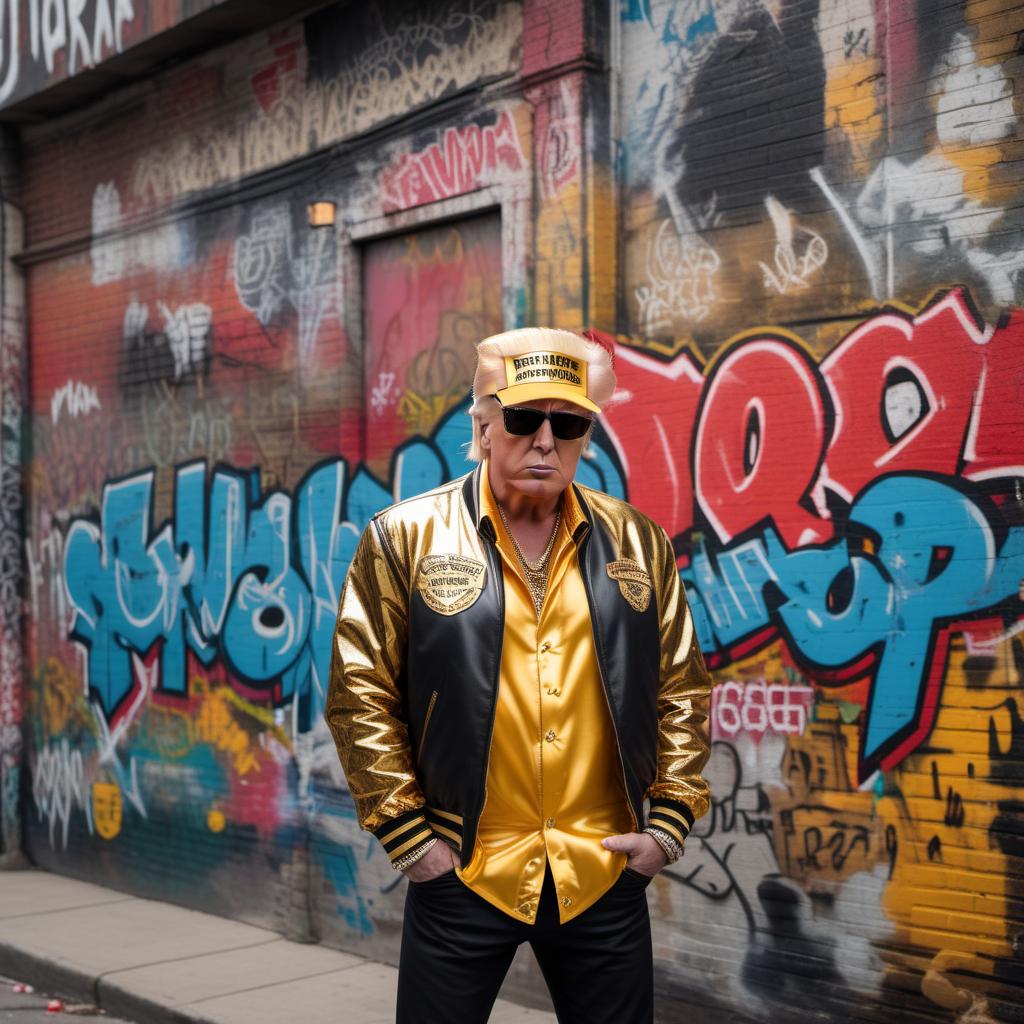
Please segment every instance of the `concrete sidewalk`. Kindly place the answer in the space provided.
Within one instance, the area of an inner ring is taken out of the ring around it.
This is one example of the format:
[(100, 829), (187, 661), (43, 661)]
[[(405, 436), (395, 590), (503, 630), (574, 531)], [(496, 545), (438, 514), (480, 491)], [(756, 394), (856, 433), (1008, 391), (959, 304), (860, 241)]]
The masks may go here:
[[(264, 929), (130, 895), (38, 870), (0, 871), (0, 974), (101, 1007), (110, 1013), (148, 1024), (275, 1024), (297, 1019), (310, 1024), (392, 1024), (394, 1017), (397, 970), (392, 967), (321, 946), (292, 943)], [(555, 1015), (499, 1001), (491, 1015), (492, 1024), (555, 1024)]]

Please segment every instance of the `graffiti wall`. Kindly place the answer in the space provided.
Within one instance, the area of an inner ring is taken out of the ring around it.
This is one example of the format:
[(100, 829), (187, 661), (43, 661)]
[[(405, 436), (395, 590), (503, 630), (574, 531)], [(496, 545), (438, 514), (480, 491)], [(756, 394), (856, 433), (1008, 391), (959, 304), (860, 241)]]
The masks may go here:
[(763, 1020), (796, 1011), (800, 1019), (1014, 1020), (1021, 1004), (1021, 740), (1024, 418), (1024, 254), (1019, 176), (1010, 169), (1021, 142), (1020, 13), (981, 5), (788, 0), (773, 4), (643, 0), (622, 5), (620, 387), (629, 399), (607, 416), (608, 436), (626, 473), (628, 494), (675, 536), (681, 569), (716, 683), (711, 721), (713, 809), (689, 841), (687, 856), (656, 884), (658, 952), (670, 992)]
[[(358, 535), (375, 510), (464, 473), (474, 341), (501, 328), (537, 322), (605, 330), (615, 341), (619, 387), (580, 468), (579, 480), (630, 500), (669, 530), (715, 684), (711, 715), (713, 808), (688, 841), (686, 856), (651, 886), (660, 1020), (731, 1020), (1011, 1021), (1020, 1015), (1024, 889), (1024, 245), (1019, 178), (1023, 17), (1010, 3), (634, 0), (605, 6), (445, 0), (397, 4), (387, 27), (367, 13), (331, 8), (194, 59), (95, 111), (25, 131), (29, 352), (25, 535), (25, 847), (35, 862), (57, 870), (395, 961), (405, 886), (371, 836), (361, 832), (321, 713), (338, 595)], [(511, 993), (541, 1002), (539, 974), (524, 955), (510, 974)], [(336, 224), (310, 228), (307, 204), (332, 201)]]
[[(25, 300), (22, 275), (11, 259), (23, 246), (21, 214), (11, 202), (0, 202), (0, 258), (4, 283), (0, 297), (0, 493), (0, 866), (22, 864), (22, 831), (21, 810), (25, 676), (22, 643), (24, 621), (20, 586), (24, 573), (22, 550), (23, 526), (22, 460), (25, 380)], [(9, 152), (0, 159), (0, 178), (7, 177)]]
[[(794, 332), (754, 328), (729, 341), (707, 366), (687, 350), (672, 358), (632, 348), (619, 350), (620, 385), (636, 398), (607, 415), (607, 435), (625, 467), (632, 453), (643, 453), (646, 483), (629, 471), (629, 496), (687, 539), (682, 574), (716, 684), (711, 708), (713, 812), (696, 826), (686, 858), (659, 881), (665, 956), (702, 965), (712, 1006), (726, 987), (767, 1006), (827, 1006), (832, 1017), (865, 995), (844, 966), (852, 961), (871, 973), (870, 992), (901, 970), (928, 969), (910, 989), (961, 1011), (999, 995), (1015, 1005), (1020, 996), (967, 978), (1014, 976), (1017, 951), (1012, 881), (1019, 866), (1019, 767), (1009, 768), (1020, 748), (1019, 702), (1024, 556), (1019, 484), (1021, 450), (1006, 439), (1024, 437), (1018, 394), (1024, 375), (1024, 321), (1013, 311), (997, 326), (985, 325), (962, 290), (934, 296), (919, 312), (893, 306), (865, 318), (820, 360)], [(814, 984), (779, 986), (773, 964), (802, 955)], [(744, 957), (729, 962), (711, 950), (733, 945), (743, 933)], [(666, 410), (681, 399), (685, 420), (669, 434)], [(945, 443), (935, 433), (944, 414), (961, 418)], [(983, 380), (1017, 381), (1013, 387), (979, 394)], [(699, 911), (703, 925), (699, 936), (677, 926)], [(984, 440), (984, 422), (996, 422), (998, 439)], [(974, 362), (973, 377), (955, 355), (958, 349)], [(691, 476), (670, 472), (690, 460)], [(893, 1020), (909, 1009), (897, 1000)], [(967, 395), (957, 414), (956, 389)], [(944, 356), (929, 366), (929, 350)]]
[[(324, 163), (319, 142), (350, 136), (502, 73), (511, 80), (521, 48), (521, 9), (511, 4), (447, 2), (434, 8), (404, 4), (389, 36), (368, 12), (360, 28), (333, 8), (201, 58), (167, 75), (144, 101), (112, 102), (103, 130), (79, 115), (25, 133), (27, 247), (45, 250), (55, 233), (79, 238), (58, 256), (29, 257), (30, 384), (24, 589), (27, 617), (26, 848), (44, 866), (313, 938), (394, 957), (404, 891), (371, 837), (359, 831), (322, 710), (338, 596), (354, 544), (373, 511), (463, 472), (474, 343), (524, 309), (531, 189), (529, 104), (522, 98), (434, 115), (434, 124), (357, 146), (348, 160)], [(246, 175), (309, 158), (272, 187), (245, 187)], [(306, 206), (315, 198), (335, 203), (335, 226), (311, 229)], [(417, 208), (447, 202), (444, 223)], [(318, 121), (294, 133), (295, 112)], [(73, 151), (80, 174), (69, 175), (64, 155)]]
[(10, 105), (47, 87), (88, 70), (212, 6), (218, 0), (191, 0), (158, 4), (141, 3), (136, 0), (5, 0), (0, 6), (0, 107)]

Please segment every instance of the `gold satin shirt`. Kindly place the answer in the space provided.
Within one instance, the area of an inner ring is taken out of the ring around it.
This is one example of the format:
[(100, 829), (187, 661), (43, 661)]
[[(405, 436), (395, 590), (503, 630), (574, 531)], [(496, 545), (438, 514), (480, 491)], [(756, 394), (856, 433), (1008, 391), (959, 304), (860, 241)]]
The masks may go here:
[(480, 509), (494, 527), (504, 569), (505, 620), (497, 706), (486, 779), (486, 797), (471, 861), (458, 874), (473, 891), (501, 910), (526, 923), (534, 922), (548, 860), (557, 890), (560, 920), (563, 924), (594, 904), (617, 880), (627, 857), (602, 848), (601, 838), (636, 830), (624, 787), (622, 765), (598, 665), (587, 598), (578, 564), (574, 531), (585, 519), (571, 487), (564, 492), (562, 517), (551, 555), (548, 586), (539, 621), (509, 534), (503, 524), (485, 472), (481, 472)]

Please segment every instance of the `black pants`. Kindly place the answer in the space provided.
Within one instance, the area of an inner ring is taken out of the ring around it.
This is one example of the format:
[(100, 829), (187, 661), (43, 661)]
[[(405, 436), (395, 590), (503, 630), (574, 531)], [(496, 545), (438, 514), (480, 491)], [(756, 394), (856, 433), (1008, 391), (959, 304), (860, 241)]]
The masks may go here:
[(398, 985), (397, 1024), (485, 1024), (517, 948), (525, 940), (531, 944), (549, 989), (560, 1024), (650, 1024), (653, 1020), (653, 958), (646, 890), (649, 879), (628, 869), (594, 905), (564, 925), (560, 925), (554, 884), (549, 868), (544, 880), (535, 924), (525, 924), (498, 910), (467, 887), (453, 871), (423, 883), (409, 883), (406, 899)]

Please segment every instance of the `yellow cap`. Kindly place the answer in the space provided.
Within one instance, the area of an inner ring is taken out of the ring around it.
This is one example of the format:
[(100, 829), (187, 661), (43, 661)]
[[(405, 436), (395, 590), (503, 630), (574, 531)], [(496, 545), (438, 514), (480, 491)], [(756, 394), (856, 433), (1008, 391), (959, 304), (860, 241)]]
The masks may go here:
[(504, 365), (506, 386), (495, 391), (495, 395), (504, 406), (539, 399), (562, 399), (595, 412), (601, 412), (601, 407), (588, 397), (587, 380), (587, 361), (556, 350), (538, 350), (504, 357)]

